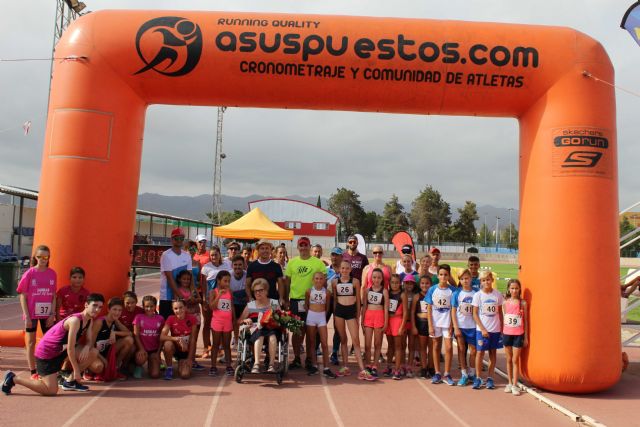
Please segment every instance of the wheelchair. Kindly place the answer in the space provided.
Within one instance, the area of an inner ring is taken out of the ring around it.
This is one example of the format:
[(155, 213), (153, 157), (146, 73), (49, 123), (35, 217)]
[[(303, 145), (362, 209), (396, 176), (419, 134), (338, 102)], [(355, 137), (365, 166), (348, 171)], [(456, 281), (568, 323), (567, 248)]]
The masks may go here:
[[(239, 338), (237, 344), (237, 365), (235, 371), (235, 379), (237, 383), (241, 383), (245, 375), (274, 375), (279, 386), (288, 372), (289, 354), (288, 344), (289, 336), (289, 332), (285, 329), (281, 329), (279, 339), (277, 339), (276, 360), (278, 364), (277, 368), (274, 373), (267, 372), (267, 367), (273, 362), (269, 360), (268, 353), (265, 357), (265, 362), (263, 366), (263, 371), (258, 374), (251, 372), (256, 358), (259, 360), (260, 355), (254, 355), (253, 346), (251, 339), (252, 334), (255, 329), (243, 324), (239, 331)], [(264, 340), (268, 345), (268, 339)]]

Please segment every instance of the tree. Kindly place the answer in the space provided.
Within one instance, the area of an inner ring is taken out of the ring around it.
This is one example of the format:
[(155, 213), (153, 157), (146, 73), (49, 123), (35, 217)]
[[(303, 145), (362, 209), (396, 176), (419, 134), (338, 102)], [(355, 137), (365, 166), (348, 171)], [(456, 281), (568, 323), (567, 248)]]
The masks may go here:
[(492, 235), (488, 227), (483, 223), (478, 234), (478, 243), (482, 246), (491, 246), (492, 240)]
[(320, 194), (317, 199), (316, 205), (318, 208), (322, 208), (321, 203), (321, 199)]
[(476, 204), (470, 201), (466, 201), (464, 207), (457, 209), (460, 215), (452, 227), (452, 236), (456, 241), (463, 242), (463, 250), (466, 250), (466, 243), (476, 244), (477, 240), (477, 234), (474, 222), (479, 219), (476, 207)]
[(358, 229), (364, 238), (369, 241), (373, 239), (376, 235), (376, 231), (381, 217), (377, 213), (373, 211), (368, 211), (364, 216)]
[[(640, 250), (640, 241), (637, 241), (620, 250), (620, 255), (628, 257), (635, 257)], [(625, 215), (620, 222), (620, 237), (622, 237), (634, 230), (636, 228), (629, 220)], [(637, 236), (637, 235), (626, 239), (623, 244)]]
[(376, 236), (379, 241), (389, 241), (398, 231), (406, 231), (409, 227), (409, 221), (403, 207), (399, 202), (397, 195), (393, 194), (390, 200), (385, 204), (383, 214), (379, 218)]
[(511, 224), (505, 228), (501, 231), (500, 240), (502, 245), (510, 249), (518, 249), (518, 240), (519, 234), (514, 224)]
[(359, 228), (365, 215), (364, 210), (361, 205), (358, 194), (353, 191), (342, 187), (336, 190), (336, 192), (330, 196), (328, 206), (330, 211), (334, 213), (339, 218), (341, 231), (340, 238), (344, 238), (356, 232)]
[(442, 237), (446, 234), (447, 228), (451, 223), (451, 217), (450, 206), (442, 197), (439, 192), (430, 186), (426, 186), (417, 197), (412, 204), (412, 209), (410, 215), (412, 226), (417, 234), (419, 244), (425, 243), (425, 233), (426, 235), (426, 241), (429, 246), (436, 236)]
[(232, 212), (224, 211), (226, 212), (221, 212), (220, 219), (218, 219), (217, 215), (207, 211), (206, 215), (214, 224), (225, 225), (230, 223), (240, 218), (244, 215), (242, 211), (236, 210)]

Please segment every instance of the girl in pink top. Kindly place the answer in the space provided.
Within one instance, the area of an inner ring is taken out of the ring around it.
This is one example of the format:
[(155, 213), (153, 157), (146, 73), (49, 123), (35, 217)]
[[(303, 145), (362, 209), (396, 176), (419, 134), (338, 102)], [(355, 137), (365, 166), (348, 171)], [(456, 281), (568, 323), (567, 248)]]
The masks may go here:
[(39, 323), (43, 333), (47, 331), (55, 322), (57, 275), (49, 266), (50, 251), (47, 246), (41, 245), (36, 248), (35, 254), (31, 262), (32, 267), (23, 274), (16, 291), (20, 294), (20, 302), (25, 323), (27, 361), (33, 377), (37, 377), (34, 354), (37, 324)]
[[(218, 348), (221, 342), (224, 350), (226, 365), (226, 373), (229, 377), (235, 373), (231, 365), (231, 351), (230, 344), (231, 334), (235, 320), (235, 316), (230, 285), (231, 274), (227, 271), (223, 270), (217, 274), (216, 278), (217, 288), (210, 294), (210, 307), (212, 311), (211, 326), (213, 335), (212, 346), (213, 349)], [(216, 359), (217, 359), (215, 352), (211, 352), (211, 367), (209, 375), (213, 376), (217, 375)]]
[(144, 314), (137, 314), (133, 321), (134, 336), (136, 344), (134, 378), (138, 379), (142, 377), (142, 367), (148, 362), (148, 373), (151, 378), (159, 378), (160, 374), (160, 336), (164, 323), (164, 318), (160, 315), (156, 313), (157, 300), (154, 296), (148, 295), (143, 298), (142, 303), (144, 310)]
[(508, 383), (505, 387), (504, 392), (516, 395), (520, 395), (520, 391), (517, 384), (519, 373), (519, 362), (521, 349), (527, 346), (528, 342), (526, 330), (528, 321), (527, 308), (526, 301), (521, 299), (521, 285), (518, 279), (511, 279), (508, 283), (508, 289), (506, 298), (503, 304), (503, 314), (504, 318), (503, 327), (503, 342), (505, 350), (507, 362)]

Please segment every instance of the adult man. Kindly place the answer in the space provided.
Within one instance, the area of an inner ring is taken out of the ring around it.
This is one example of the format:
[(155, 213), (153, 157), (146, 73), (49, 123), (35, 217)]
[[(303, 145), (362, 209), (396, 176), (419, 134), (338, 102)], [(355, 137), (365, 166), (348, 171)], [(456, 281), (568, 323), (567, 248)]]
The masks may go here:
[[(402, 262), (404, 255), (409, 255), (413, 257), (413, 249), (412, 245), (406, 244), (402, 246), (400, 259), (396, 262), (396, 274), (400, 274), (405, 271), (405, 268)], [(413, 261), (412, 269), (416, 271), (417, 267), (415, 261)]]
[(200, 234), (196, 236), (197, 251), (193, 257), (194, 260), (198, 261), (201, 268), (210, 261), (210, 256), (208, 251), (206, 247), (207, 239), (204, 234)]
[(369, 263), (366, 255), (359, 253), (358, 248), (358, 241), (355, 235), (350, 235), (347, 240), (347, 252), (343, 254), (343, 260), (350, 262), (352, 269), (351, 277), (357, 278), (360, 282), (362, 277), (362, 272), (365, 266)]
[(227, 257), (225, 257), (224, 261), (228, 261), (229, 264), (231, 264), (231, 260), (237, 255), (241, 253), (240, 252), (241, 248), (239, 243), (235, 241), (233, 241), (227, 244)]
[(100, 312), (104, 303), (104, 297), (99, 294), (90, 294), (86, 300), (84, 309), (81, 313), (73, 314), (56, 324), (48, 330), (39, 342), (35, 350), (36, 365), (39, 379), (20, 378), (10, 370), (6, 372), (2, 386), (2, 391), (7, 395), (11, 394), (11, 390), (17, 383), (41, 395), (50, 396), (56, 395), (58, 391), (58, 372), (62, 373), (62, 366), (66, 362), (70, 363), (72, 370), (67, 377), (63, 376), (63, 381), (60, 387), (64, 390), (71, 391), (88, 391), (90, 388), (79, 383), (83, 371), (95, 361), (99, 351), (93, 346), (79, 344), (80, 338), (86, 334), (88, 343), (92, 342), (91, 332), (93, 321)]
[(326, 266), (328, 266), (328, 263), (324, 260), (322, 259), (323, 249), (321, 245), (320, 244), (316, 244), (312, 246), (311, 251), (311, 255), (321, 260), (325, 265)]
[(171, 241), (172, 247), (162, 253), (160, 260), (161, 281), (160, 288), (159, 314), (166, 318), (173, 314), (172, 305), (172, 301), (175, 296), (179, 295), (176, 280), (178, 273), (184, 270), (191, 271), (192, 265), (192, 260), (190, 254), (181, 248), (185, 238), (185, 234), (181, 228), (174, 228), (171, 233)]
[[(298, 316), (303, 320), (306, 320), (305, 294), (307, 290), (311, 288), (313, 283), (313, 277), (316, 272), (320, 272), (326, 275), (326, 267), (322, 261), (310, 255), (310, 241), (308, 237), (299, 237), (297, 244), (299, 256), (292, 258), (288, 264), (285, 273), (285, 286), (288, 291), (287, 296), (288, 301), (285, 301), (285, 305), (288, 305), (292, 313)], [(293, 334), (292, 342), (295, 358), (288, 368), (293, 369), (301, 368), (300, 347), (304, 338), (304, 327), (301, 335)], [(311, 366), (309, 355), (310, 348), (307, 341), (307, 356), (305, 366)]]
[(258, 253), (258, 259), (250, 263), (247, 269), (246, 276), (245, 290), (249, 302), (254, 299), (251, 292), (251, 286), (254, 280), (260, 278), (264, 278), (269, 283), (268, 298), (278, 300), (282, 303), (285, 298), (285, 290), (283, 274), (281, 266), (271, 259), (272, 245), (269, 241), (261, 241), (256, 246)]

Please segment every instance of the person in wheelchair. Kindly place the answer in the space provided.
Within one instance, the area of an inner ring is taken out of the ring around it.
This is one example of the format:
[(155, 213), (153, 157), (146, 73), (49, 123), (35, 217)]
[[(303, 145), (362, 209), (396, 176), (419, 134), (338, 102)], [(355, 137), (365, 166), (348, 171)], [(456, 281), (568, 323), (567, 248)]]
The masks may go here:
[(263, 314), (271, 308), (278, 309), (280, 308), (278, 300), (268, 298), (267, 294), (269, 286), (267, 281), (262, 278), (258, 278), (251, 284), (251, 289), (255, 299), (247, 304), (238, 320), (238, 324), (241, 325), (240, 337), (243, 338), (250, 334), (248, 340), (253, 346), (254, 362), (251, 373), (260, 373), (260, 365), (259, 360), (265, 337), (267, 337), (268, 341), (269, 364), (267, 373), (276, 373), (276, 369), (274, 363), (278, 346), (277, 342), (281, 337), (281, 331), (278, 329), (271, 329), (264, 327), (260, 324), (260, 320)]

